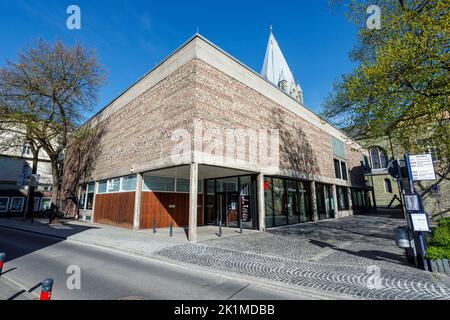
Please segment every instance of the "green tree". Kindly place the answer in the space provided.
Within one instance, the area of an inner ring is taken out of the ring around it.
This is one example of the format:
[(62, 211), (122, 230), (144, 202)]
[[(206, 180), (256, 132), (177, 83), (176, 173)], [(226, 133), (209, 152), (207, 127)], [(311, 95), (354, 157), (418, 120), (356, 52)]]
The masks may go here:
[[(349, 74), (345, 75), (335, 83), (334, 90), (324, 103), (322, 115), (334, 124), (343, 128), (351, 128), (370, 143), (388, 136), (399, 146), (408, 152), (425, 152), (425, 145), (431, 143), (440, 150), (441, 161), (438, 173), (442, 176), (448, 176), (450, 153), (450, 109), (449, 105), (450, 93), (450, 0), (411, 0), (353, 1), (332, 1), (339, 8), (345, 8), (347, 17), (359, 27), (358, 42), (349, 57), (359, 65)], [(370, 29), (366, 24), (368, 16), (366, 12), (368, 5), (377, 4), (381, 10), (381, 29)]]
[(81, 123), (96, 101), (97, 92), (104, 79), (104, 71), (97, 61), (95, 53), (85, 49), (78, 44), (70, 48), (59, 41), (51, 44), (39, 39), (35, 45), (28, 48), (18, 54), (17, 62), (7, 62), (6, 66), (0, 69), (0, 123), (6, 124), (4, 131), (14, 133), (44, 150), (50, 158), (52, 173), (52, 213), (57, 209), (61, 178), (61, 165), (70, 135)]

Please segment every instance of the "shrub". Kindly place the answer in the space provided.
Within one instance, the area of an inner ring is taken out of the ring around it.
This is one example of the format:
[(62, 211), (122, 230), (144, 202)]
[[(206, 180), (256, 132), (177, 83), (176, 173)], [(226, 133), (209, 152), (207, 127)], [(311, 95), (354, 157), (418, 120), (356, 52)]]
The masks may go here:
[(432, 230), (431, 240), (429, 242), (428, 247), (426, 251), (426, 257), (432, 260), (446, 259), (450, 259), (450, 218), (445, 218), (440, 220), (437, 227)]

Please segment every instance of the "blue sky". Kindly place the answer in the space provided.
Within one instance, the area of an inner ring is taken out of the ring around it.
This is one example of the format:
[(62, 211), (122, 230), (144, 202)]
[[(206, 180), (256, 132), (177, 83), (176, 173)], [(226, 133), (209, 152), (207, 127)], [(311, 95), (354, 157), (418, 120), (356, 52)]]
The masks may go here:
[[(39, 37), (49, 41), (60, 39), (70, 44), (80, 40), (85, 46), (96, 50), (100, 61), (108, 71), (108, 80), (100, 91), (96, 111), (102, 108), (194, 34), (198, 27), (201, 34), (257, 72), (261, 71), (269, 34), (269, 24), (273, 25), (275, 35), (296, 79), (300, 82), (304, 92), (306, 106), (319, 113), (321, 104), (332, 88), (334, 80), (354, 67), (348, 56), (356, 40), (356, 28), (347, 21), (342, 11), (331, 10), (327, 0), (303, 1), (247, 1), (243, 0), (211, 1), (202, 1), (100, 0), (1, 0), (0, 5), (0, 39), (0, 64), (4, 65), (5, 59), (14, 60), (17, 52)], [(82, 30), (67, 30), (66, 25), (66, 9), (71, 3), (81, 7), (82, 19)]]

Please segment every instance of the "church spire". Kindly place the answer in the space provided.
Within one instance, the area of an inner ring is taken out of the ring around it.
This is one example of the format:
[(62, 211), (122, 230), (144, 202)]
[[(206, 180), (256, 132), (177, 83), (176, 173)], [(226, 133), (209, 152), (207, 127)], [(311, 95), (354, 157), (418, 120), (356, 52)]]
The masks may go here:
[(281, 90), (290, 95), (295, 99), (302, 103), (303, 103), (303, 93), (299, 91), (300, 85), (296, 83), (292, 73), (273, 33), (272, 25), (270, 25), (269, 32), (270, 34), (263, 67), (261, 74), (262, 76), (280, 88)]

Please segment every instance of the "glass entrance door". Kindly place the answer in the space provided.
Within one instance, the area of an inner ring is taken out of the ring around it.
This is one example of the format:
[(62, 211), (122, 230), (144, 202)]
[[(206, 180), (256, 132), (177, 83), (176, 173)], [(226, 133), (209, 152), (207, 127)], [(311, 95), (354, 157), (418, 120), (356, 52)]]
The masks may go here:
[(238, 202), (239, 198), (238, 193), (217, 193), (217, 204), (219, 219), (222, 219), (222, 225), (226, 227), (239, 227), (239, 217)]

